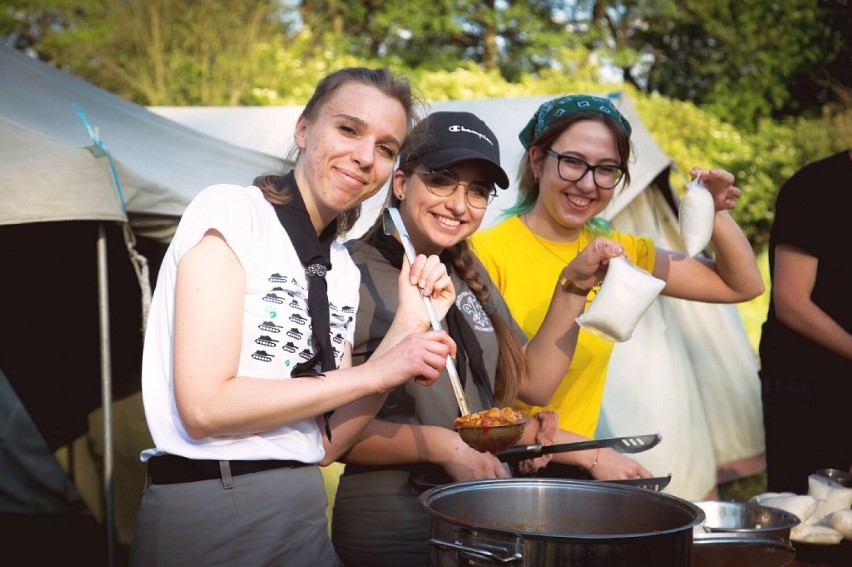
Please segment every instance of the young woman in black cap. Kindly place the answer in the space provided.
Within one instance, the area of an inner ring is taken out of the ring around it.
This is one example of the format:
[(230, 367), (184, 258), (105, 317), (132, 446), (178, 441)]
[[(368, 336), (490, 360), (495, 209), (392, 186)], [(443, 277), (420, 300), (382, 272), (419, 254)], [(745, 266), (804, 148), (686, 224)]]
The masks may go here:
[[(499, 144), (492, 130), (475, 115), (465, 112), (433, 112), (417, 125), (393, 177), (389, 205), (397, 208), (417, 253), (436, 255), (448, 266), (457, 296), (443, 323), (457, 344), (456, 363), (471, 412), (510, 405), (516, 397), (535, 403), (546, 403), (571, 361), (577, 336), (576, 318), (584, 309), (585, 299), (553, 287), (548, 321), (529, 342), (512, 318), (502, 297), (468, 246), (467, 238), (478, 229), (497, 187), (506, 188), (510, 182), (500, 164)], [(332, 540), (346, 566), (423, 566), (428, 563), (428, 515), (417, 499), (423, 487), (442, 482), (508, 477), (510, 473), (495, 456), (472, 449), (462, 441), (452, 425), (460, 410), (446, 372), (431, 388), (416, 389), (403, 384), (391, 392), (381, 411), (343, 460), (347, 463), (339, 483), (332, 518)], [(385, 235), (381, 218), (362, 238), (346, 243), (363, 276), (353, 351), (353, 365), (372, 359), (399, 303), (395, 284), (404, 261), (399, 235)], [(608, 449), (559, 454), (556, 460), (587, 469), (593, 478), (632, 478), (651, 474), (634, 460)], [(602, 237), (564, 270), (570, 278), (582, 280), (592, 276), (602, 261), (622, 253), (620, 246)], [(542, 414), (541, 420), (530, 420), (523, 442), (568, 442), (586, 439), (557, 429), (555, 415)]]

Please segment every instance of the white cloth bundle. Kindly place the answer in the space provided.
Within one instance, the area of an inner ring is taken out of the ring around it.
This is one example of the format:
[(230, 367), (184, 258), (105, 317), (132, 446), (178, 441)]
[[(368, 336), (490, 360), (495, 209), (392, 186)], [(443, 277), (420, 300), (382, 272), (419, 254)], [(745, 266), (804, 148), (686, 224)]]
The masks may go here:
[(819, 525), (830, 528), (832, 524), (832, 514), (838, 511), (852, 509), (852, 488), (831, 485), (826, 479), (812, 473), (809, 477), (809, 495), (817, 499), (818, 505), (805, 523), (812, 525)]
[(842, 542), (843, 536), (837, 531), (828, 527), (810, 524), (804, 525), (801, 524), (792, 528), (790, 534), (790, 540), (795, 541), (818, 544), (836, 544)]
[(834, 512), (831, 517), (831, 527), (845, 538), (852, 541), (852, 509), (847, 510), (842, 510)]
[(625, 257), (619, 256), (610, 260), (608, 269), (600, 288), (587, 310), (576, 319), (577, 323), (587, 330), (612, 342), (623, 342), (629, 339), (639, 321), (665, 286), (665, 281), (657, 278), (636, 266)]
[(679, 206), (679, 230), (689, 257), (695, 257), (706, 248), (712, 235), (715, 215), (715, 205), (712, 195), (698, 177), (686, 185), (686, 192)]
[(762, 505), (781, 509), (794, 514), (802, 521), (790, 530), (790, 540), (795, 541), (822, 544), (837, 544), (844, 538), (852, 540), (852, 488), (834, 485), (819, 475), (810, 475), (808, 479), (809, 483), (809, 495), (796, 495), (792, 493), (766, 493), (752, 497), (750, 501)]

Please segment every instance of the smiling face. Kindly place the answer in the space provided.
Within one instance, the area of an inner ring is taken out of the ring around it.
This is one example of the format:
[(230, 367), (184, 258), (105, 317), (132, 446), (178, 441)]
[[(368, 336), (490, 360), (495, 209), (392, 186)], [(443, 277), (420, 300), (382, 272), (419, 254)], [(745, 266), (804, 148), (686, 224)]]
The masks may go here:
[[(417, 253), (430, 254), (437, 254), (465, 239), (479, 228), (487, 209), (471, 207), (464, 192), (469, 183), (492, 186), (493, 182), (488, 175), (485, 167), (478, 161), (466, 161), (448, 168), (458, 176), (461, 184), (451, 195), (444, 197), (433, 194), (426, 185), (420, 175), (413, 173), (407, 176), (401, 169), (394, 173), (393, 188), (397, 197), (403, 197), (398, 207), (404, 223)], [(424, 169), (422, 165), (416, 165), (413, 170), (419, 171)]]
[(374, 194), (385, 184), (393, 169), (394, 163), (407, 134), (408, 117), (404, 108), (399, 101), (374, 87), (355, 82), (349, 82), (341, 85), (316, 112), (314, 119), (309, 120), (303, 115), (297, 122), (294, 139), (300, 150), (300, 155), (295, 168), (295, 175), (308, 211), (316, 228), (320, 230), (341, 212), (355, 207)]
[[(561, 178), (558, 171), (559, 163), (557, 158), (547, 153), (547, 148), (534, 146), (529, 149), (533, 171), (539, 180), (539, 197), (530, 214), (535, 217), (541, 227), (543, 236), (559, 240), (578, 235), (583, 225), (606, 208), (613, 196), (615, 189), (606, 189), (596, 186), (591, 170), (577, 181), (569, 182)], [(593, 166), (603, 164), (618, 166), (620, 161), (615, 138), (609, 127), (601, 121), (583, 120), (572, 124), (553, 141), (550, 149), (561, 155), (575, 157)]]

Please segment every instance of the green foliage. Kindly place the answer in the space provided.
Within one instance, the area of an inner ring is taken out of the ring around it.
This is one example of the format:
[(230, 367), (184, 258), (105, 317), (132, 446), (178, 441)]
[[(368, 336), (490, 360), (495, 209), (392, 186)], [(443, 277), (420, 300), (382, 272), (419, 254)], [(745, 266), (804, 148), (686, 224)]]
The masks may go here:
[(13, 46), (18, 49), (30, 48), (50, 34), (52, 30), (60, 30), (69, 28), (71, 18), (75, 7), (81, 2), (72, 0), (0, 0), (0, 37), (4, 38), (4, 42)]
[(508, 82), (496, 71), (487, 71), (470, 62), (461, 62), (454, 71), (414, 69), (404, 70), (416, 83), (426, 99), (433, 100), (473, 99), (503, 97), (515, 97), (572, 92), (607, 92), (620, 89), (621, 85), (605, 85), (597, 81), (597, 68), (588, 62), (574, 64), (562, 69), (548, 69), (536, 75), (523, 74), (517, 82)]
[(764, 471), (755, 475), (738, 479), (722, 484), (718, 486), (718, 498), (720, 501), (733, 502), (749, 502), (752, 497), (765, 493), (767, 490), (767, 473)]
[[(681, 190), (693, 165), (724, 167), (734, 173), (744, 194), (734, 214), (758, 252), (766, 246), (777, 188), (804, 163), (852, 146), (852, 108), (812, 102), (799, 116), (777, 119), (772, 113), (791, 104), (790, 81), (799, 81), (806, 67), (828, 73), (825, 88), (830, 88), (834, 62), (849, 55), (847, 42), (836, 33), (848, 18), (848, 0), (793, 0), (783, 5), (763, 0), (574, 0), (525, 0), (514, 2), (463, 0), (304, 0), (297, 4), (268, 0), (248, 0), (236, 3), (219, 0), (0, 0), (0, 33), (7, 43), (37, 51), (40, 57), (125, 98), (144, 105), (245, 105), (304, 104), (319, 79), (330, 71), (351, 65), (386, 66), (410, 76), (426, 100), (467, 99), (626, 90), (652, 133), (681, 173), (674, 183)], [(625, 82), (605, 84), (600, 79), (602, 56), (625, 70)]]
[(305, 104), (312, 94), (316, 85), (324, 75), (337, 69), (350, 66), (376, 66), (376, 62), (361, 60), (352, 55), (340, 54), (333, 50), (327, 50), (311, 58), (302, 58), (293, 54), (310, 52), (314, 40), (309, 31), (305, 29), (292, 36), (286, 48), (276, 43), (271, 43), (264, 46), (264, 61), (253, 82), (253, 87), (247, 95), (245, 105), (272, 105)]
[(760, 338), (763, 324), (767, 316), (771, 290), (768, 262), (768, 251), (765, 249), (756, 255), (756, 259), (766, 290), (759, 296), (747, 302), (738, 303), (737, 308), (742, 321), (744, 329), (755, 356), (758, 357)]
[(843, 101), (849, 92), (849, 23), (848, 0), (789, 0), (783, 3), (760, 0), (685, 0), (676, 4), (666, 2), (668, 10), (643, 13), (643, 27), (636, 27), (629, 43), (635, 49), (651, 56), (645, 74), (647, 92), (657, 92), (675, 98), (692, 101), (742, 129), (752, 131), (759, 119), (818, 110), (821, 104), (829, 100)]
[(328, 45), (325, 40), (334, 38), (337, 51), (393, 67), (451, 71), (461, 62), (469, 62), (500, 73), (507, 80), (515, 82), (525, 73), (533, 73), (564, 62), (560, 57), (564, 47), (578, 46), (579, 42), (554, 15), (564, 3), (553, 0), (520, 0), (512, 2), (469, 0), (398, 0), (347, 2), (340, 0), (302, 1), (297, 9), (306, 27), (318, 40), (314, 46), (321, 48)]
[(635, 105), (642, 118), (660, 145), (673, 160), (676, 170), (682, 172), (681, 183), (674, 183), (683, 192), (685, 175), (693, 165), (723, 167), (736, 175), (738, 185), (744, 192), (738, 206), (731, 213), (742, 227), (754, 249), (759, 252), (766, 247), (773, 217), (775, 198), (780, 187), (796, 170), (806, 163), (852, 146), (852, 110), (841, 114), (827, 113), (818, 119), (800, 118), (777, 122), (767, 119), (760, 121), (755, 132), (744, 132), (690, 103), (667, 98), (657, 95), (649, 97), (633, 93)]
[(151, 105), (181, 104), (230, 105), (244, 103), (264, 60), (265, 47), (273, 42), (276, 50), (284, 48), (279, 35), (287, 31), (281, 22), (279, 2), (272, 0), (248, 0), (234, 4), (213, 0), (88, 0), (66, 3), (68, 7), (63, 13), (62, 25), (54, 27), (33, 45), (43, 57), (114, 93), (139, 103)]

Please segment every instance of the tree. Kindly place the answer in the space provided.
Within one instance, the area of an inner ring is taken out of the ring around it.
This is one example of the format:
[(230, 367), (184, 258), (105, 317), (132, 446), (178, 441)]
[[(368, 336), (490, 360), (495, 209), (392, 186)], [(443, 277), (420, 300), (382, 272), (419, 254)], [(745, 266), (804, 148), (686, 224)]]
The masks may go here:
[[(622, 67), (626, 79), (646, 92), (655, 92), (682, 100), (690, 100), (732, 123), (752, 131), (760, 118), (802, 114), (819, 115), (821, 105), (834, 101), (848, 105), (850, 83), (849, 0), (671, 0), (590, 0), (576, 4), (585, 8), (576, 13), (588, 15), (599, 29), (585, 34), (586, 45), (593, 49), (611, 48), (610, 58)], [(609, 29), (608, 37), (601, 37), (600, 29)]]
[(512, 2), (501, 2), (497, 0), (367, 0), (356, 2), (337, 0), (303, 0), (299, 6), (300, 17), (314, 39), (317, 51), (331, 45), (353, 56), (411, 69), (454, 70), (460, 62), (474, 63), (489, 71), (497, 71), (509, 81), (518, 81), (523, 73), (532, 73), (564, 63), (565, 48), (575, 43), (558, 16), (564, 3), (554, 0), (523, 0)]
[(216, 0), (91, 0), (75, 2), (66, 1), (58, 8), (15, 7), (16, 14), (29, 14), (20, 21), (43, 21), (48, 17), (60, 23), (52, 32), (33, 38), (32, 46), (42, 58), (66, 68), (107, 90), (143, 105), (191, 104), (208, 105), (234, 105), (252, 100), (252, 91), (263, 68), (275, 66), (273, 54), (287, 30), (281, 18), (281, 7), (276, 0), (249, 0), (233, 3)]

